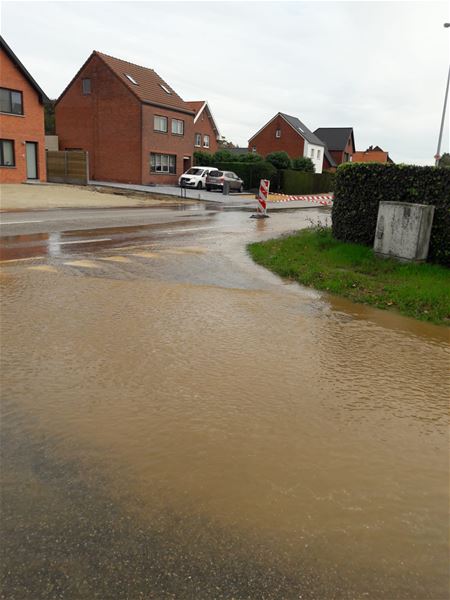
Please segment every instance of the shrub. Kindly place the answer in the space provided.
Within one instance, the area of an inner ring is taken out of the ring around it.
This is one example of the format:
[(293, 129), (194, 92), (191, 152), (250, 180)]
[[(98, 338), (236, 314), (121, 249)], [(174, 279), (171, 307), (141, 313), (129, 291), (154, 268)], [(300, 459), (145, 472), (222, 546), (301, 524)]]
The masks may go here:
[(315, 173), (315, 166), (312, 160), (308, 157), (302, 157), (304, 156), (293, 159), (292, 164), (292, 168), (299, 171), (304, 172)]
[(281, 188), (284, 194), (309, 194), (329, 192), (334, 191), (335, 178), (334, 174), (328, 172), (320, 174), (310, 173), (293, 170), (285, 170), (281, 172), (282, 174), (282, 179)]
[(200, 151), (196, 151), (193, 153), (194, 163), (195, 165), (208, 166), (213, 166), (214, 158), (212, 154), (206, 152)]
[(270, 163), (277, 169), (287, 169), (291, 167), (291, 160), (289, 156), (286, 152), (282, 151), (278, 151), (270, 153), (266, 157), (266, 161)]
[(261, 155), (257, 153), (250, 152), (245, 154), (239, 155), (237, 155), (239, 161), (241, 162), (248, 163), (248, 162), (252, 163), (257, 162), (264, 161), (264, 159)]
[(410, 165), (396, 165), (373, 163), (344, 163), (337, 168), (335, 194), (332, 212), (332, 226), (334, 238), (344, 241), (372, 245), (376, 229), (379, 201), (411, 202), (436, 206), (435, 210), (429, 250), (429, 260), (450, 267), (450, 169), (431, 167), (422, 167)]
[(215, 163), (214, 166), (220, 170), (228, 170), (236, 173), (244, 182), (244, 187), (248, 189), (258, 188), (260, 179), (272, 179), (276, 178), (277, 172), (275, 168), (271, 164), (264, 161), (257, 161), (252, 163), (233, 162)]
[(214, 155), (213, 156), (213, 164), (220, 162), (233, 162), (235, 159), (235, 155), (234, 155), (227, 149), (221, 149), (217, 151), (216, 151)]

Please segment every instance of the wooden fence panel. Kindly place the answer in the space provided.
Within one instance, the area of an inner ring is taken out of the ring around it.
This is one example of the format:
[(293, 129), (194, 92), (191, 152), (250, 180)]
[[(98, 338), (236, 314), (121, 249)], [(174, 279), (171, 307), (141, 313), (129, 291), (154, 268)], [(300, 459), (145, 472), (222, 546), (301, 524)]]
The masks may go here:
[(47, 178), (48, 182), (66, 183), (86, 185), (88, 182), (88, 153), (83, 151), (47, 151)]

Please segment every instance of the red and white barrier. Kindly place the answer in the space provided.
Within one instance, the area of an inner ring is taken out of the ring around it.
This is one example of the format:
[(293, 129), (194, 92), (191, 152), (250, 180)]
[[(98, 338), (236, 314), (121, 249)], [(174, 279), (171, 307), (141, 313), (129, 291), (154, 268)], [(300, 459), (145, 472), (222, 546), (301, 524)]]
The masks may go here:
[(325, 206), (332, 206), (333, 204), (334, 194), (330, 194), (310, 195), (293, 195), (277, 194), (282, 197), (279, 199), (273, 199), (270, 201), (277, 202), (303, 201), (318, 203)]
[(267, 214), (267, 202), (269, 191), (270, 181), (268, 180), (261, 179), (260, 184), (258, 198), (258, 205), (257, 210), (258, 214), (266, 216)]

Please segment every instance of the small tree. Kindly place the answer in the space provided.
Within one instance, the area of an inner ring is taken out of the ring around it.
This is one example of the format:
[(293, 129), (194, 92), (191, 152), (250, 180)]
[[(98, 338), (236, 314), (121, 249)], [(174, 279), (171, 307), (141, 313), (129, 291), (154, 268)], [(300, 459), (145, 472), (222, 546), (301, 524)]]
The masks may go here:
[(270, 163), (277, 169), (287, 169), (291, 167), (291, 160), (289, 156), (286, 152), (282, 151), (278, 151), (270, 153), (266, 156), (266, 160)]
[(216, 151), (213, 157), (214, 162), (230, 162), (234, 160), (235, 160), (235, 156), (227, 149), (221, 149), (217, 151)]
[(264, 160), (264, 159), (261, 155), (254, 152), (250, 152), (248, 153), (239, 155), (235, 158), (238, 158), (240, 162), (249, 163), (260, 162)]
[(440, 159), (439, 162), (439, 167), (445, 167), (450, 168), (450, 154), (448, 153), (444, 153)]
[(304, 172), (315, 173), (315, 166), (311, 158), (302, 156), (292, 160), (293, 169)]
[(209, 153), (201, 151), (195, 151), (193, 154), (194, 160), (194, 164), (196, 165), (207, 166), (212, 166), (214, 161), (213, 159), (213, 155)]

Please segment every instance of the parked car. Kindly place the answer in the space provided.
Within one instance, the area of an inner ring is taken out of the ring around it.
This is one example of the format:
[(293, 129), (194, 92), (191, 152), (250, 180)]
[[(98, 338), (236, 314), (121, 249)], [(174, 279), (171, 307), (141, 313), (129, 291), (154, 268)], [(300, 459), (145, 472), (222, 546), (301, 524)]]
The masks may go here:
[(216, 170), (214, 167), (210, 167), (196, 166), (197, 167), (192, 167), (180, 176), (179, 181), (179, 186), (198, 188), (196, 189), (201, 189), (205, 186), (206, 178), (209, 172)]
[(234, 172), (226, 171), (213, 170), (207, 175), (206, 180), (206, 189), (209, 191), (215, 189), (223, 190), (224, 183), (228, 182), (230, 191), (236, 191), (243, 192), (243, 180), (238, 177)]

